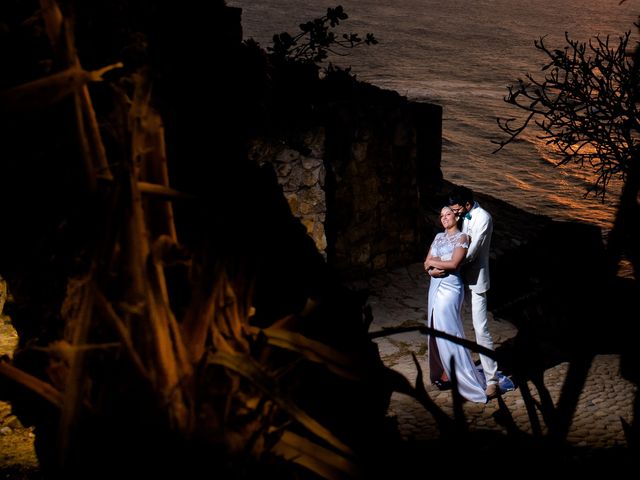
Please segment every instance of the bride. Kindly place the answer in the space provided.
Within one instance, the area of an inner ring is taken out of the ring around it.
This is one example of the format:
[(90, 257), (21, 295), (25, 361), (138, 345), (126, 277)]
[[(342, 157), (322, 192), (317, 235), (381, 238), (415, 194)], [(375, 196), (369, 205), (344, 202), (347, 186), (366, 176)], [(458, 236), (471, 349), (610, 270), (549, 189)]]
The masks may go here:
[[(469, 237), (458, 229), (456, 213), (449, 207), (444, 207), (441, 211), (440, 218), (445, 232), (438, 233), (432, 242), (424, 264), (425, 269), (431, 277), (428, 298), (428, 325), (436, 330), (442, 331), (460, 338), (465, 338), (462, 322), (461, 309), (464, 297), (464, 286), (459, 272), (459, 268), (466, 255), (469, 245)], [(450, 388), (452, 375), (455, 373), (458, 392), (465, 398), (473, 402), (486, 403), (485, 384), (484, 376), (476, 369), (469, 350), (462, 346), (444, 339), (429, 335), (428, 355), (431, 381), (442, 390)], [(450, 371), (453, 365), (455, 372)]]

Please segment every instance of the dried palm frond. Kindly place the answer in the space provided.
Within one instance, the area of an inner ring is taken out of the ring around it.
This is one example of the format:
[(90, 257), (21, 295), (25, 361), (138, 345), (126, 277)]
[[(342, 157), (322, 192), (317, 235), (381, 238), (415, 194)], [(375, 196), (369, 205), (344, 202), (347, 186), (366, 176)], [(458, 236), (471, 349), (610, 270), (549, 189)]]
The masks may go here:
[[(1, 361), (0, 373), (34, 391), (59, 408), (58, 440), (55, 444), (59, 468), (70, 469), (88, 443), (83, 423), (92, 417), (109, 424), (121, 406), (115, 392), (137, 406), (136, 391), (150, 392), (155, 400), (142, 424), (158, 422), (158, 410), (168, 434), (189, 441), (197, 438), (233, 455), (247, 455), (258, 461), (271, 455), (280, 456), (328, 478), (356, 477), (358, 473), (352, 449), (293, 401), (279, 382), (285, 364), (269, 351), (283, 350), (299, 359), (323, 365), (330, 371), (355, 382), (361, 379), (349, 357), (315, 340), (283, 328), (296, 312), (280, 321), (277, 328), (257, 329), (249, 324), (253, 314), (251, 280), (233, 278), (216, 262), (201, 259), (215, 257), (214, 251), (197, 257), (181, 246), (174, 220), (173, 201), (196, 202), (197, 198), (170, 188), (162, 118), (151, 105), (151, 83), (144, 69), (131, 76), (128, 91), (113, 85), (114, 111), (128, 113), (121, 118), (126, 157), (109, 162), (91, 97), (89, 83), (102, 80), (103, 73), (122, 66), (118, 63), (93, 72), (83, 70), (75, 48), (70, 22), (63, 16), (53, 0), (41, 0), (41, 14), (61, 71), (0, 94), (0, 108), (27, 112), (34, 107), (43, 108), (73, 96), (79, 147), (84, 159), (86, 191), (98, 192), (103, 202), (94, 214), (101, 217), (94, 244), (86, 246), (87, 268), (82, 274), (70, 276), (61, 314), (65, 324), (65, 339), (40, 350), (63, 360), (64, 368), (50, 368), (50, 381), (61, 389)], [(172, 284), (167, 279), (167, 266), (177, 262), (189, 273), (182, 280), (193, 293), (180, 317), (174, 313)], [(113, 443), (103, 455), (117, 458), (118, 445)], [(258, 337), (265, 341), (258, 360), (254, 350)], [(108, 375), (111, 369), (122, 373), (116, 380)], [(127, 383), (133, 387), (131, 397), (126, 397)]]

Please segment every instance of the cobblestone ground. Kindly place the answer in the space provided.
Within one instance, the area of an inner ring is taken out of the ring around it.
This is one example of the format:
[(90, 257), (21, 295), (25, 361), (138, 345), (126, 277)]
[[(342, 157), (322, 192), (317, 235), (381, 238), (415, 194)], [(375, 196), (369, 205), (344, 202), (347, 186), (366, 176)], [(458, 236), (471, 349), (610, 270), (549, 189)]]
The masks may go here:
[[(638, 388), (621, 377), (619, 371), (620, 357), (612, 354), (596, 356), (592, 364), (569, 429), (567, 440), (571, 446), (604, 449), (627, 445), (621, 420), (631, 423), (633, 413), (632, 404)], [(370, 331), (377, 331), (385, 328), (421, 325), (425, 324), (428, 277), (424, 274), (421, 263), (380, 274), (364, 282), (355, 283), (352, 287), (369, 289), (371, 293), (369, 300), (374, 318)], [(416, 331), (376, 339), (382, 359), (385, 365), (401, 373), (414, 383), (418, 372), (411, 354), (416, 354), (425, 379), (429, 378), (426, 354), (426, 337)], [(433, 417), (414, 399), (405, 395), (393, 393), (388, 414), (396, 417), (401, 435), (406, 439), (429, 440), (438, 439), (439, 431)], [(499, 405), (497, 399), (484, 404), (464, 403), (463, 408), (470, 430), (486, 430), (507, 433), (506, 427), (497, 422)], [(533, 433), (531, 420), (526, 410), (521, 387), (501, 396), (517, 427), (523, 433)], [(544, 375), (544, 383), (556, 407), (567, 375), (568, 363), (560, 363), (547, 370)], [(517, 334), (517, 329), (509, 322), (490, 316), (490, 325), (497, 347)], [(451, 391), (439, 391), (435, 386), (427, 385), (427, 392), (441, 409), (453, 418)], [(469, 310), (463, 312), (465, 330), (467, 338), (474, 339)], [(529, 389), (536, 400), (541, 399), (534, 385), (529, 381)], [(536, 415), (544, 435), (547, 430), (539, 410)]]
[[(34, 434), (31, 428), (25, 428), (11, 412), (11, 407), (9, 403), (0, 401), (0, 478), (16, 480), (24, 478), (34, 478), (34, 473), (39, 468), (34, 448)], [(0, 355), (11, 355), (18, 341), (17, 335), (10, 322), (8, 317), (0, 315)]]

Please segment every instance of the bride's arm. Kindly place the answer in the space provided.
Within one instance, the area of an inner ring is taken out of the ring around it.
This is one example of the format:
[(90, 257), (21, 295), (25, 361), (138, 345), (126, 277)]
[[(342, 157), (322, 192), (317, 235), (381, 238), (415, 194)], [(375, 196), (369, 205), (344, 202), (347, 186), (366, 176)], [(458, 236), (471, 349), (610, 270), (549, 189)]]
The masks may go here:
[(441, 269), (447, 271), (456, 271), (464, 259), (466, 255), (467, 249), (466, 247), (456, 247), (453, 252), (451, 260), (441, 260), (437, 257), (428, 258), (424, 265), (428, 268), (431, 267)]
[(427, 273), (429, 273), (429, 269), (430, 270), (434, 267), (430, 267), (428, 263), (433, 259), (439, 259), (439, 257), (434, 257), (432, 254), (432, 249), (430, 248), (428, 252), (427, 256), (424, 262), (424, 268)]
[(467, 253), (469, 240), (467, 235), (461, 235), (452, 254), (452, 258), (449, 260), (442, 260), (437, 257), (426, 258), (425, 265), (427, 269), (430, 267), (438, 268), (447, 271), (456, 271), (465, 258)]

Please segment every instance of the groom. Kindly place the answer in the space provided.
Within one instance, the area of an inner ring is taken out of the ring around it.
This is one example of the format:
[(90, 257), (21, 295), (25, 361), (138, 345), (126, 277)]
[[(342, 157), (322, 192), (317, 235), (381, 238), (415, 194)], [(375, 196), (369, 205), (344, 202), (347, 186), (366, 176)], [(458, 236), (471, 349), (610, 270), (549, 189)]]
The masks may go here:
[[(493, 339), (488, 327), (487, 308), (487, 292), (490, 286), (489, 269), (489, 252), (493, 228), (492, 216), (474, 200), (473, 192), (468, 187), (458, 186), (452, 190), (449, 199), (449, 205), (452, 209), (462, 220), (462, 232), (468, 234), (471, 240), (469, 248), (461, 270), (462, 276), (471, 300), (472, 320), (476, 338), (476, 343), (493, 351)], [(481, 362), (487, 383), (486, 394), (488, 399), (496, 398), (500, 393), (497, 374), (497, 361), (480, 354)]]

